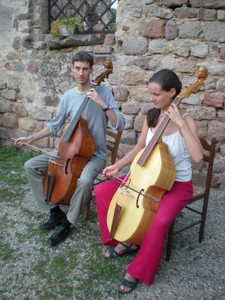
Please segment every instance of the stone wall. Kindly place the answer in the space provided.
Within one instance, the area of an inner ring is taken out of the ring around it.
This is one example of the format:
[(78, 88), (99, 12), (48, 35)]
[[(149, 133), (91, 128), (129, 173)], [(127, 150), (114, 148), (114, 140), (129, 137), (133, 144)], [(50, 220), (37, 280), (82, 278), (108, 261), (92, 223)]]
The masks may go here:
[[(64, 92), (75, 84), (70, 71), (71, 59), (72, 55), (79, 50), (86, 50), (93, 54), (95, 59), (94, 78), (102, 72), (105, 58), (111, 58), (114, 66), (114, 71), (104, 83), (112, 90), (119, 107), (126, 118), (126, 126), (122, 136), (119, 152), (120, 157), (127, 153), (136, 143), (140, 133), (146, 112), (152, 106), (149, 102), (149, 94), (147, 86), (148, 79), (155, 72), (165, 67), (174, 70), (183, 82), (184, 87), (197, 81), (196, 74), (198, 67), (202, 65), (208, 68), (208, 77), (205, 81), (205, 85), (197, 93), (182, 101), (181, 105), (187, 109), (195, 118), (200, 136), (210, 141), (213, 136), (217, 139), (216, 154), (213, 175), (212, 186), (225, 191), (225, 106), (224, 102), (225, 84), (225, 2), (221, 0), (137, 0), (120, 0), (117, 11), (117, 30), (115, 34), (86, 36), (81, 35), (61, 40), (52, 37), (45, 31), (47, 19), (46, 14), (46, 1), (42, 0), (17, 1), (5, 0), (4, 4), (0, 4), (0, 28), (3, 33), (0, 37), (0, 104), (1, 108), (0, 121), (1, 135), (8, 135), (14, 137), (26, 135), (41, 129), (55, 114), (59, 102)], [(58, 138), (47, 138), (35, 144), (49, 150), (56, 145)], [(203, 163), (197, 166), (193, 165), (195, 174), (205, 171)], [(6, 140), (1, 140), (1, 145), (8, 144)]]

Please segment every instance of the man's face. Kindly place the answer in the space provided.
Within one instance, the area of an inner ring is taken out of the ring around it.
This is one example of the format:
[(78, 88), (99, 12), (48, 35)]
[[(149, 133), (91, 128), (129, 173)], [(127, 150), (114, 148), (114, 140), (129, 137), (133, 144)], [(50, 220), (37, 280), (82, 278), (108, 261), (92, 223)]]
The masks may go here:
[(74, 65), (71, 66), (71, 71), (73, 72), (75, 80), (76, 80), (78, 84), (83, 85), (87, 84), (90, 80), (90, 74), (92, 73), (93, 69), (94, 68), (90, 68), (90, 64), (88, 62), (82, 61), (76, 61), (75, 60)]

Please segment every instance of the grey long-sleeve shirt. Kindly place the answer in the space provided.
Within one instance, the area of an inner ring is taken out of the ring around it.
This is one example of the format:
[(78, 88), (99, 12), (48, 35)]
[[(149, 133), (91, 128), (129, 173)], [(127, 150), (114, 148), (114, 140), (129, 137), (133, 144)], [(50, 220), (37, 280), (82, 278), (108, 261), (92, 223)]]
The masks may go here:
[[(90, 99), (87, 104), (81, 116), (88, 122), (88, 126), (95, 141), (95, 146), (94, 155), (99, 158), (106, 159), (107, 157), (107, 152), (105, 134), (108, 122), (108, 118), (105, 112), (96, 104)], [(51, 132), (51, 136), (55, 136), (61, 127), (65, 122), (70, 115), (71, 121), (79, 109), (82, 102), (86, 95), (86, 93), (78, 93), (74, 87), (65, 93), (62, 98), (58, 107), (56, 116), (47, 124)], [(99, 95), (110, 107), (117, 115), (117, 123), (115, 127), (110, 123), (110, 125), (113, 129), (121, 131), (123, 130), (125, 123), (125, 118), (119, 111), (111, 91), (107, 87), (103, 86), (96, 86), (96, 90)]]

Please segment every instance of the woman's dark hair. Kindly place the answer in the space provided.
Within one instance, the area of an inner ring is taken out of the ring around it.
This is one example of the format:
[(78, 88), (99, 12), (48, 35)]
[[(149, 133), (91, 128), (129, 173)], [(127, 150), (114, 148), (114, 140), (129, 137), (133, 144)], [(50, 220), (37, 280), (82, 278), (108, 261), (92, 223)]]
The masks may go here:
[(92, 67), (94, 62), (93, 58), (89, 53), (84, 51), (79, 51), (81, 52), (77, 52), (72, 58), (72, 65), (74, 65), (74, 62), (77, 61), (84, 61), (89, 63), (90, 64), (90, 68)]
[[(149, 79), (149, 83), (150, 83), (154, 82), (159, 84), (160, 85), (162, 90), (170, 92), (169, 91), (173, 88), (175, 88), (176, 92), (174, 99), (180, 93), (182, 85), (177, 75), (172, 71), (168, 69), (162, 69), (156, 73)], [(151, 127), (155, 127), (157, 123), (158, 118), (162, 110), (153, 108), (154, 109), (150, 109), (147, 113), (147, 118), (148, 126)]]

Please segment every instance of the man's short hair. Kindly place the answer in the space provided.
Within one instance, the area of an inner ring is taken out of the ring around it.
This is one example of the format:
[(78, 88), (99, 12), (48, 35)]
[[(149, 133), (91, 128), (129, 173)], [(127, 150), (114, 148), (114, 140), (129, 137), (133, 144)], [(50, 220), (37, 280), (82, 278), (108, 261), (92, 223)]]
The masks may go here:
[(88, 52), (82, 51), (78, 52), (72, 57), (72, 63), (74, 66), (74, 62), (77, 61), (84, 61), (89, 63), (91, 69), (92, 65), (93, 67), (94, 61), (92, 55), (91, 56)]

